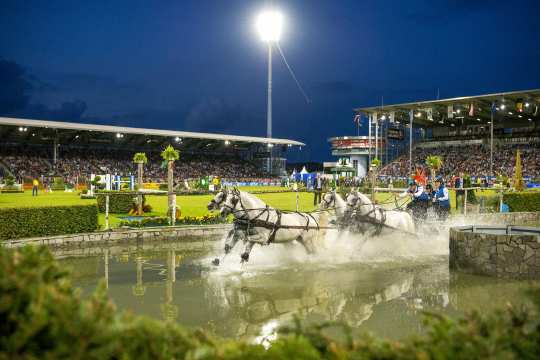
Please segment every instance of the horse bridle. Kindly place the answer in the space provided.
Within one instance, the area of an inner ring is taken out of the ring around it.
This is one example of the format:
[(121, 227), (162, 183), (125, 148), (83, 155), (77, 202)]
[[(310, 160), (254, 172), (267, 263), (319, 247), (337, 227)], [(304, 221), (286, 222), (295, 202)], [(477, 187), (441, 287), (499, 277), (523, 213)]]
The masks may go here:
[[(214, 198), (210, 200), (210, 203), (215, 205), (217, 209), (218, 207), (219, 209), (220, 204), (226, 201), (227, 197), (227, 192), (226, 192), (222, 190), (220, 192), (222, 195), (223, 196), (219, 203)], [(219, 193), (215, 195), (217, 196)]]
[[(335, 207), (336, 201), (335, 194), (333, 193), (326, 193), (332, 196), (330, 201), (325, 200), (326, 194), (322, 197), (322, 201), (320, 202), (323, 202), (327, 208)], [(333, 206), (330, 205), (333, 203)]]

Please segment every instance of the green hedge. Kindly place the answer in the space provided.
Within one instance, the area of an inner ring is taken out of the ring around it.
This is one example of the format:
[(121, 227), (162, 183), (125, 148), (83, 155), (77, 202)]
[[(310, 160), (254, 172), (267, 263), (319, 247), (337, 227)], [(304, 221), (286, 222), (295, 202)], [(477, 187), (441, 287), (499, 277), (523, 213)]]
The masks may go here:
[[(115, 195), (109, 196), (109, 213), (114, 214), (121, 214), (128, 213), (132, 207), (135, 202), (136, 204), (137, 195), (123, 193), (118, 191), (98, 191), (99, 194), (103, 194), (110, 193)], [(106, 196), (102, 195), (98, 195), (97, 198), (98, 207), (100, 212), (105, 213), (105, 208)], [(147, 200), (143, 194), (143, 196), (143, 203)]]
[(531, 212), (540, 211), (540, 192), (519, 192), (507, 193), (503, 194), (503, 202), (509, 206), (510, 211), (515, 212)]
[(457, 321), (437, 314), (427, 315), (426, 324), (421, 335), (396, 341), (380, 339), (369, 335), (353, 336), (352, 331), (347, 325), (330, 322), (308, 326), (298, 321), (289, 329), (280, 329), (278, 338), (266, 350), (263, 346), (235, 339), (225, 340), (199, 330), (186, 329), (172, 321), (157, 320), (116, 311), (115, 307), (108, 297), (103, 282), (89, 299), (82, 299), (80, 291), (73, 287), (69, 272), (55, 261), (46, 248), (26, 247), (15, 250), (0, 248), (0, 292), (3, 296), (0, 305), (0, 359), (190, 359), (194, 360), (219, 359), (258, 359), (518, 359), (537, 359), (540, 352), (540, 293), (538, 289), (530, 291), (535, 307), (515, 308), (509, 305), (505, 310), (490, 313), (474, 311)]
[(31, 237), (47, 236), (78, 233), (95, 231), (98, 227), (98, 212), (95, 204), (93, 205), (55, 206), (47, 207), (9, 208), (0, 209), (0, 240), (4, 240)]

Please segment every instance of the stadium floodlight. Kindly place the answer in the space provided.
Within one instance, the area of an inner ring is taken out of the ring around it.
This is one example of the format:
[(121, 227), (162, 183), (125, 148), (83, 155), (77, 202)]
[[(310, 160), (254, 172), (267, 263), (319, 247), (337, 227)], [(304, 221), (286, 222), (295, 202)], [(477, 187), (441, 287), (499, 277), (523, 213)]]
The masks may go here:
[(282, 29), (283, 21), (283, 17), (281, 13), (275, 10), (266, 10), (259, 14), (256, 24), (260, 37), (263, 41), (268, 42), (276, 42), (280, 40)]
[[(267, 137), (272, 139), (272, 45), (280, 40), (283, 26), (283, 16), (278, 10), (267, 9), (259, 14), (256, 21), (256, 27), (262, 40), (268, 44), (268, 72), (267, 95)], [(272, 174), (272, 151), (270, 151), (270, 158), (268, 170)]]
[(177, 142), (181, 142), (183, 140), (179, 137), (175, 137), (175, 141)]
[(506, 106), (503, 102), (500, 106), (500, 109), (504, 110)]
[(512, 112), (508, 112), (509, 115), (513, 115), (513, 113)]
[(226, 146), (230, 145), (230, 141), (229, 140), (225, 140), (224, 143)]
[(529, 101), (528, 103), (527, 101), (525, 104), (525, 107), (527, 107), (527, 109), (530, 105)]

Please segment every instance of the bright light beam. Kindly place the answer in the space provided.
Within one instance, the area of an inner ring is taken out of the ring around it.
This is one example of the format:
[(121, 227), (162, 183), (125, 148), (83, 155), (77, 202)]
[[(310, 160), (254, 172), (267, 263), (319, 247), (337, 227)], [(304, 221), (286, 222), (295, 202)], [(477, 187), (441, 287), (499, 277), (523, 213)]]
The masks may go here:
[(256, 26), (260, 36), (263, 41), (268, 42), (278, 42), (280, 39), (282, 30), (283, 22), (283, 18), (282, 14), (277, 11), (273, 10), (268, 10), (261, 13), (258, 17), (256, 22)]

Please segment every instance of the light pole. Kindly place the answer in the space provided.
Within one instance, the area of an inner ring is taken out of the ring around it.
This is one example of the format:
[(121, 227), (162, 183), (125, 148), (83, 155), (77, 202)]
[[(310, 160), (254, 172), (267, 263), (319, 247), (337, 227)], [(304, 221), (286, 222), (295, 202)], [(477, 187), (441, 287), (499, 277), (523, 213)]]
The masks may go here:
[[(268, 73), (267, 96), (267, 138), (272, 138), (272, 49), (273, 43), (277, 43), (279, 40), (281, 35), (283, 19), (281, 13), (274, 10), (267, 10), (258, 15), (256, 26), (262, 40), (268, 44)], [(270, 156), (268, 169), (271, 174), (272, 170), (272, 147), (268, 144), (270, 151)]]

